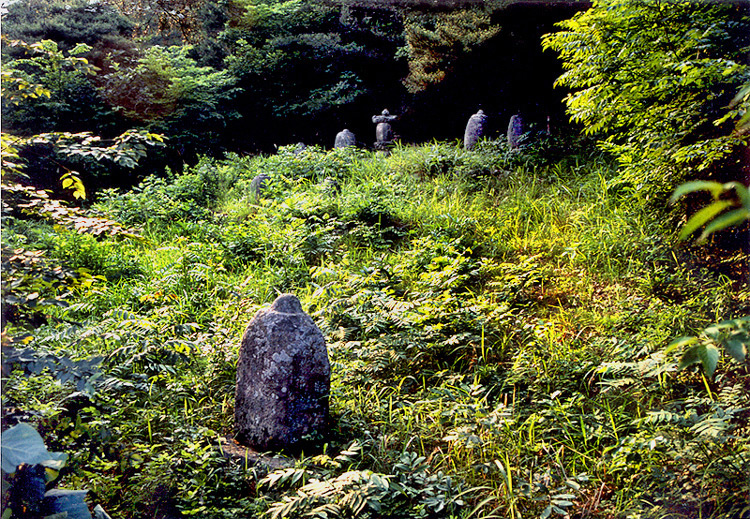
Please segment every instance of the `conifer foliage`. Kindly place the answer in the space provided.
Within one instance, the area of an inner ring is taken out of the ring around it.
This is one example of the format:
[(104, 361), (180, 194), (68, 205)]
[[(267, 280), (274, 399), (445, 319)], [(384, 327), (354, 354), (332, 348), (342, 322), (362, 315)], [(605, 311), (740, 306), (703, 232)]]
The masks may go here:
[(501, 30), (498, 26), (491, 24), (492, 1), (486, 5), (441, 12), (410, 12), (406, 14), (404, 23), (405, 51), (408, 57), (409, 67), (409, 75), (403, 80), (407, 90), (413, 93), (419, 92), (444, 80), (460, 56), (493, 37)]

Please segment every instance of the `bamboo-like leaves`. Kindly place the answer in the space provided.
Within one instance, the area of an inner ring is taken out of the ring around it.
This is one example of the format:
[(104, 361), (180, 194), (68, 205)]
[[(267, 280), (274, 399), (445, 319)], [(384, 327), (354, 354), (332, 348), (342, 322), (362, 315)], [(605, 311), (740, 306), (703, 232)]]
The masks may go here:
[[(671, 204), (684, 195), (698, 191), (709, 191), (715, 201), (696, 212), (683, 227), (679, 236), (681, 240), (685, 240), (696, 231), (705, 225), (704, 229), (697, 241), (702, 242), (713, 233), (742, 223), (750, 219), (750, 193), (747, 187), (738, 182), (731, 182), (723, 184), (718, 182), (698, 180), (681, 184), (674, 192), (670, 200)], [(719, 198), (727, 196), (734, 191), (735, 198)], [(736, 208), (729, 211), (730, 208)]]

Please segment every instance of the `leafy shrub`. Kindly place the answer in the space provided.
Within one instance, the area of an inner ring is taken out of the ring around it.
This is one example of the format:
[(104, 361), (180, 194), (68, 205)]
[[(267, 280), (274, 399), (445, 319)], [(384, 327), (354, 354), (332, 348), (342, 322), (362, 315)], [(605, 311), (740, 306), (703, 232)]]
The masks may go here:
[[(12, 46), (25, 50), (31, 56), (8, 60), (4, 59), (3, 76), (3, 116), (6, 121), (5, 128), (16, 134), (26, 136), (37, 133), (60, 131), (82, 131), (91, 129), (88, 123), (97, 119), (112, 122), (112, 112), (103, 103), (89, 77), (94, 74), (94, 67), (82, 56), (91, 51), (91, 46), (80, 43), (65, 52), (53, 40), (43, 40), (36, 43), (28, 44), (19, 41), (11, 42)], [(7, 94), (24, 86), (19, 81), (41, 87), (34, 95), (13, 96), (9, 100)], [(96, 126), (98, 130), (110, 128), (100, 122)], [(9, 46), (3, 41), (3, 49)]]
[(565, 100), (572, 120), (584, 123), (586, 133), (599, 136), (601, 147), (615, 154), (622, 167), (621, 181), (629, 186), (635, 198), (663, 200), (676, 183), (692, 173), (705, 170), (728, 160), (742, 144), (743, 136), (733, 129), (743, 113), (740, 107), (727, 108), (741, 85), (747, 82), (750, 71), (744, 59), (749, 35), (747, 13), (738, 6), (699, 3), (675, 0), (664, 4), (643, 2), (636, 0), (599, 0), (589, 9), (559, 24), (564, 31), (544, 36), (543, 45), (560, 53), (566, 71), (556, 83), (574, 90)]
[(128, 247), (126, 243), (109, 240), (100, 241), (88, 234), (65, 233), (56, 235), (51, 245), (51, 255), (70, 268), (77, 269), (85, 269), (94, 275), (106, 277), (109, 281), (117, 281), (122, 278), (131, 278), (143, 274), (144, 270), (138, 259), (138, 251)]
[(402, 517), (427, 518), (449, 517), (466, 503), (461, 498), (461, 487), (441, 472), (432, 472), (425, 457), (412, 452), (404, 452), (393, 466), (392, 474), (379, 474), (369, 470), (352, 470), (353, 460), (363, 449), (355, 443), (333, 459), (326, 454), (315, 456), (306, 467), (285, 469), (271, 472), (258, 483), (272, 491), (279, 489), (287, 490), (275, 502), (271, 503), (264, 516), (272, 519), (305, 517), (313, 513), (323, 513), (335, 517), (370, 517), (374, 514), (379, 517)]
[(365, 152), (352, 147), (338, 148), (328, 151), (318, 146), (307, 146), (290, 145), (279, 147), (277, 154), (266, 157), (260, 157), (252, 161), (249, 166), (253, 173), (246, 178), (251, 178), (256, 175), (265, 174), (272, 178), (282, 175), (287, 179), (297, 182), (306, 180), (316, 182), (329, 178), (340, 181), (347, 180), (350, 169), (365, 156)]
[(20, 324), (23, 320), (44, 321), (50, 315), (57, 314), (59, 309), (68, 306), (67, 300), (73, 296), (73, 290), (80, 289), (84, 292), (93, 285), (102, 281), (102, 277), (94, 277), (85, 269), (74, 270), (49, 261), (44, 251), (20, 248), (13, 250), (3, 248), (3, 323), (11, 322)]
[(173, 180), (152, 176), (148, 177), (126, 194), (119, 194), (114, 191), (101, 192), (100, 199), (101, 206), (111, 212), (120, 220), (129, 224), (159, 223), (164, 224), (174, 220), (193, 221), (209, 217), (211, 209), (220, 203), (220, 198), (225, 195), (231, 182), (232, 174), (226, 175), (230, 168), (222, 167), (215, 167), (207, 158), (192, 170), (177, 176)]
[(199, 66), (189, 55), (191, 46), (163, 46), (148, 47), (138, 58), (122, 54), (111, 55), (108, 70), (101, 79), (101, 91), (109, 103), (124, 111), (127, 117), (144, 122), (150, 130), (165, 134), (173, 141), (194, 153), (209, 151), (209, 144), (216, 144), (219, 132), (238, 115), (228, 103), (239, 91), (234, 87), (236, 80), (226, 70), (219, 71), (207, 66)]

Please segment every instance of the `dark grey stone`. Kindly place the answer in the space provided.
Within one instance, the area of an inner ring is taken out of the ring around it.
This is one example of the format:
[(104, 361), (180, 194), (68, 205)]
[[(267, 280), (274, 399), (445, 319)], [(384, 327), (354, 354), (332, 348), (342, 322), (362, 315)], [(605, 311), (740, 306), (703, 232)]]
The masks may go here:
[(380, 115), (376, 115), (372, 117), (372, 122), (377, 125), (376, 128), (376, 147), (382, 147), (389, 144), (393, 141), (394, 136), (392, 127), (390, 123), (397, 119), (398, 117), (390, 114), (388, 110), (384, 109)]
[(508, 143), (511, 149), (515, 149), (520, 145), (522, 137), (524, 133), (524, 127), (522, 118), (520, 114), (516, 114), (511, 117), (509, 123), (507, 134)]
[(238, 362), (235, 410), (235, 437), (240, 443), (262, 450), (274, 450), (296, 446), (307, 434), (324, 432), (329, 409), (330, 367), (325, 342), (322, 334), (310, 317), (304, 313), (296, 296), (286, 293), (278, 297), (270, 308), (259, 311), (248, 325), (241, 343)]
[(250, 187), (251, 193), (256, 199), (260, 197), (267, 184), (270, 177), (266, 174), (259, 174), (251, 180)]
[(487, 121), (487, 117), (481, 109), (478, 112), (472, 115), (469, 119), (465, 130), (464, 139), (464, 148), (468, 150), (473, 149), (476, 144), (485, 134), (486, 125)]
[(356, 135), (347, 129), (344, 129), (336, 135), (335, 139), (334, 148), (340, 148), (356, 146)]
[(93, 510), (94, 514), (94, 519), (112, 519), (109, 515), (101, 506), (102, 505), (97, 504)]
[(87, 490), (74, 490), (55, 489), (45, 492), (42, 508), (44, 515), (48, 515), (59, 514), (65, 512), (69, 519), (91, 519), (91, 514), (84, 500)]

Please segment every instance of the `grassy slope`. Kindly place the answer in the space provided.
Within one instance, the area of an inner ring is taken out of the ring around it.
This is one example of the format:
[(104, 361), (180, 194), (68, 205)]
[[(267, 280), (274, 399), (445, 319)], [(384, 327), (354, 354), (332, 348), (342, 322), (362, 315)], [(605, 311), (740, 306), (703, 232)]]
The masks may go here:
[[(490, 143), (475, 154), (440, 143), (398, 150), (388, 158), (352, 151), (284, 150), (276, 157), (204, 162), (170, 182), (149, 181), (127, 195), (109, 194), (99, 206), (120, 221), (142, 228), (145, 242), (101, 240), (11, 219), (3, 235), (3, 248), (45, 249), (52, 260), (105, 277), (73, 287), (66, 309), (42, 309), (54, 317), (31, 331), (36, 351), (76, 358), (104, 354), (103, 373), (77, 413), (63, 399), (75, 389), (45, 376), (10, 376), (5, 385), (6, 400), (37, 423), (50, 445), (73, 456), (63, 484), (91, 488), (94, 499), (124, 518), (154, 516), (158, 495), (173, 496), (176, 508), (203, 517), (253, 516), (269, 508), (277, 512), (339, 506), (345, 517), (533, 517), (568, 513), (576, 517), (738, 517), (748, 497), (748, 378), (746, 369), (723, 358), (712, 382), (693, 371), (676, 372), (679, 350), (665, 355), (665, 347), (675, 337), (695, 334), (710, 323), (747, 313), (748, 288), (693, 265), (689, 251), (674, 246), (667, 227), (608, 191), (609, 166), (597, 158), (570, 155), (550, 164), (540, 149), (514, 153)], [(297, 467), (257, 485), (265, 471), (224, 459), (216, 448), (218, 436), (231, 435), (234, 367), (240, 336), (253, 313), (281, 292), (295, 292), (326, 335), (333, 367), (331, 434), (311, 441), (320, 449), (298, 457)], [(264, 196), (255, 200), (249, 182), (259, 172), (271, 175)], [(20, 336), (24, 326), (10, 327), (9, 336)], [(331, 482), (328, 490), (310, 481)]]

